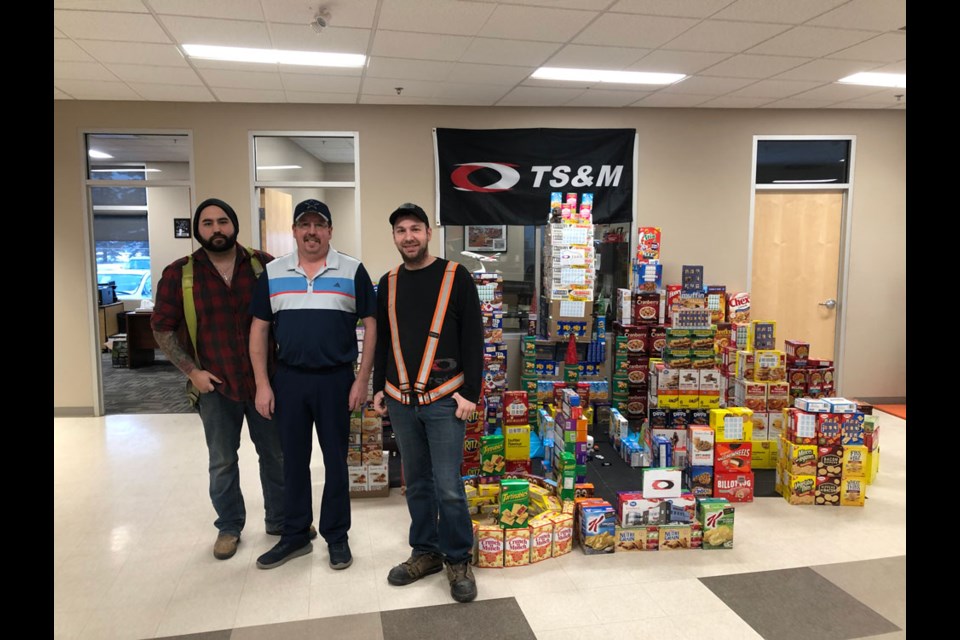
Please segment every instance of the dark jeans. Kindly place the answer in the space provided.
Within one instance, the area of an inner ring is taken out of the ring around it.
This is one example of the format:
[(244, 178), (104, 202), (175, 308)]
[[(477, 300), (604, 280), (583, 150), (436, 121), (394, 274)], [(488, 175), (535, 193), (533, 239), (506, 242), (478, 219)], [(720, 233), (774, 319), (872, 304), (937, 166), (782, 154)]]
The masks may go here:
[(275, 419), (279, 429), (284, 457), (285, 505), (285, 518), (282, 541), (300, 543), (309, 541), (309, 527), (313, 520), (312, 493), (310, 466), (314, 423), (323, 457), (325, 477), (318, 527), (319, 533), (328, 544), (347, 541), (351, 520), (348, 469), (346, 462), (349, 436), (349, 391), (355, 379), (352, 364), (329, 371), (305, 371), (280, 364), (272, 381), (275, 398)]
[(406, 487), (406, 499), (411, 519), (409, 542), (415, 555), (433, 552), (442, 554), (448, 562), (455, 564), (470, 560), (473, 546), (473, 531), (461, 475), (465, 429), (465, 422), (456, 418), (456, 401), (448, 396), (426, 406), (407, 406), (387, 397), (386, 401), (391, 423), (398, 442)]
[(240, 486), (238, 456), (242, 424), (246, 416), (249, 432), (259, 457), (260, 477), (266, 515), (265, 520), (267, 530), (272, 531), (282, 529), (284, 506), (283, 458), (278, 431), (273, 421), (263, 418), (256, 410), (253, 401), (239, 402), (228, 399), (216, 391), (199, 395), (198, 406), (205, 433), (209, 456), (209, 494), (218, 516), (214, 524), (220, 532), (239, 536), (245, 524), (246, 512)]

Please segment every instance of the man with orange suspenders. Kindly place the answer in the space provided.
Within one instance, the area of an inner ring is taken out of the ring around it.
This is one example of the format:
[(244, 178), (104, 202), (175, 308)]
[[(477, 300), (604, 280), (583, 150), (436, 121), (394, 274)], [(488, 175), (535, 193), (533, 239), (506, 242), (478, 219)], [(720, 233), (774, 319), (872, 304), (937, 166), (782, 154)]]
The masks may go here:
[(381, 278), (378, 289), (377, 314), (377, 340), (373, 388), (375, 407), (382, 416), (388, 413), (400, 450), (411, 522), (409, 535), (412, 557), (390, 570), (387, 582), (398, 587), (409, 584), (446, 568), (452, 597), (459, 602), (471, 602), (478, 592), (470, 563), (473, 543), (472, 527), (461, 477), (465, 421), (474, 411), (482, 389), (483, 332), (478, 293), (468, 270), (459, 264), (429, 255), (428, 243), (433, 233), (422, 207), (407, 202), (392, 213), (389, 219), (395, 243), (404, 262)]

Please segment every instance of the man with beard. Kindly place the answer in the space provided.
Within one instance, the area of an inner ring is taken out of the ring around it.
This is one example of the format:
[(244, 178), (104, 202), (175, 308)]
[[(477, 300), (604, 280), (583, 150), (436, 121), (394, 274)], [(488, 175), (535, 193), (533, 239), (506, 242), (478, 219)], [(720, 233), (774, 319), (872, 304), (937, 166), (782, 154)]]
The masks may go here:
[[(198, 205), (193, 220), (193, 234), (202, 247), (191, 255), (177, 260), (165, 268), (158, 286), (151, 324), (157, 343), (173, 364), (186, 375), (199, 395), (197, 402), (209, 453), (209, 492), (217, 517), (215, 524), (219, 532), (214, 547), (214, 556), (219, 559), (231, 558), (236, 552), (246, 515), (239, 477), (238, 452), (243, 421), (246, 416), (250, 436), (258, 453), (267, 534), (280, 535), (283, 523), (283, 461), (279, 437), (273, 423), (255, 410), (255, 381), (248, 351), (251, 318), (249, 308), (258, 274), (273, 257), (268, 254), (237, 246), (238, 218), (231, 206), (219, 199), (210, 198)], [(184, 288), (193, 291), (184, 309)], [(190, 339), (182, 328), (195, 324)]]
[(471, 602), (478, 592), (470, 563), (473, 543), (473, 532), (461, 475), (466, 419), (474, 412), (481, 393), (483, 358), (483, 332), (479, 296), (469, 272), (462, 265), (429, 255), (428, 243), (433, 235), (423, 208), (407, 202), (389, 216), (394, 241), (404, 263), (382, 277), (378, 287), (376, 362), (373, 388), (375, 407), (382, 416), (388, 414), (399, 445), (411, 523), (409, 531), (410, 558), (390, 570), (387, 579), (389, 584), (402, 587), (445, 568), (452, 596), (457, 602)]
[[(257, 559), (258, 568), (271, 569), (312, 551), (308, 533), (313, 517), (310, 465), (314, 424), (323, 457), (325, 476), (318, 528), (328, 547), (330, 567), (337, 570), (347, 569), (353, 561), (348, 542), (351, 517), (347, 460), (351, 411), (360, 409), (367, 399), (376, 338), (376, 300), (369, 274), (359, 260), (331, 248), (332, 214), (325, 203), (312, 199), (301, 202), (294, 209), (293, 232), (298, 249), (270, 263), (257, 285), (251, 306), (250, 350), (256, 381), (256, 408), (265, 418), (275, 415), (283, 449), (285, 491), (283, 535), (277, 544)], [(277, 343), (277, 369), (272, 379), (268, 376), (268, 336), (272, 327)], [(365, 329), (363, 355), (358, 375), (354, 377), (354, 365), (358, 357), (356, 327), (361, 318)]]

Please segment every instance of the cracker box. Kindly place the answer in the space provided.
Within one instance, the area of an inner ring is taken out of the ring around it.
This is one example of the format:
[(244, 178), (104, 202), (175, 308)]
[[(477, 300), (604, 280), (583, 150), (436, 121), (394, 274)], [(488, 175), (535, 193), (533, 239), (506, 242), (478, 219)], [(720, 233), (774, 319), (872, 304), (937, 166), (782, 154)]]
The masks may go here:
[(751, 463), (753, 447), (751, 442), (719, 442), (715, 444), (714, 455), (714, 467), (717, 473), (737, 473), (751, 470)]
[(499, 525), (478, 525), (476, 534), (477, 542), (476, 566), (484, 568), (502, 568), (504, 565), (504, 532)]
[(817, 428), (817, 443), (821, 446), (833, 446), (841, 444), (841, 415), (830, 413), (821, 413), (816, 414)]
[(791, 442), (787, 442), (785, 456), (790, 473), (794, 475), (815, 476), (817, 460), (818, 449), (816, 445), (799, 445)]
[(504, 471), (506, 463), (505, 450), (505, 440), (503, 435), (488, 435), (481, 437), (480, 453), (481, 465), (481, 473), (485, 475), (502, 475)]
[(829, 477), (836, 479), (840, 478), (842, 474), (842, 466), (844, 455), (844, 450), (842, 446), (837, 445), (831, 446), (822, 446), (818, 448), (818, 456), (816, 470), (816, 474), (818, 478)]
[(724, 498), (731, 502), (752, 502), (754, 498), (754, 473), (750, 471), (735, 473), (727, 473), (715, 472), (714, 489), (714, 497), (720, 498)]
[(866, 487), (866, 478), (858, 477), (853, 478), (844, 476), (840, 482), (840, 506), (864, 506)]
[(817, 476), (814, 494), (814, 504), (817, 506), (840, 506), (840, 480), (834, 477), (823, 477)]
[(816, 480), (816, 476), (810, 475), (806, 475), (788, 474), (784, 496), (788, 503), (796, 505), (813, 505), (815, 500)]
[(839, 414), (840, 422), (841, 444), (845, 446), (856, 445), (864, 445), (864, 430), (865, 418), (864, 414), (860, 412), (855, 413), (845, 414)]
[(733, 548), (734, 532), (734, 508), (727, 499), (719, 498), (707, 498), (698, 501), (697, 518), (702, 529), (702, 549), (707, 550), (729, 549)]
[(503, 391), (503, 425), (524, 425), (528, 424), (528, 418), (529, 410), (528, 397), (526, 391)]
[(845, 398), (835, 397), (822, 398), (829, 406), (832, 413), (852, 414), (857, 412), (857, 407), (856, 403)]
[(867, 473), (867, 448), (861, 444), (843, 447), (843, 453), (842, 476), (846, 478), (865, 478)]
[(682, 492), (682, 470), (677, 467), (651, 468), (643, 469), (643, 496), (649, 498), (667, 498), (680, 497)]
[(530, 529), (530, 563), (536, 563), (550, 558), (552, 552), (554, 529), (554, 523), (543, 514), (531, 520)]
[(707, 466), (689, 466), (684, 469), (684, 478), (687, 486), (692, 494), (699, 498), (713, 496), (714, 474), (714, 467), (711, 465)]
[(520, 425), (504, 425), (503, 430), (505, 442), (505, 456), (508, 461), (528, 461), (530, 458), (530, 428), (529, 424), (524, 424)]
[(686, 429), (689, 458), (689, 462), (691, 466), (704, 466), (713, 464), (714, 436), (714, 432), (710, 427), (702, 425), (691, 425)]
[(796, 409), (791, 409), (784, 411), (787, 421), (785, 425), (788, 440), (797, 444), (817, 444), (817, 423), (816, 414), (809, 413)]
[(508, 529), (526, 528), (529, 517), (529, 481), (520, 479), (506, 479), (501, 481), (501, 490), (499, 498), (500, 510), (499, 519), (501, 527)]
[(552, 557), (557, 557), (568, 553), (572, 550), (573, 538), (573, 514), (551, 512), (549, 517), (554, 522), (554, 532), (552, 552)]
[(831, 413), (830, 406), (824, 399), (806, 397), (804, 398), (796, 398), (794, 401), (794, 407), (802, 411), (812, 413)]
[(689, 549), (691, 545), (690, 539), (691, 535), (690, 529), (690, 525), (678, 524), (670, 524), (659, 526), (659, 550)]
[(531, 534), (530, 529), (526, 527), (522, 529), (509, 529), (504, 531), (504, 567), (522, 566), (530, 564), (531, 556)]

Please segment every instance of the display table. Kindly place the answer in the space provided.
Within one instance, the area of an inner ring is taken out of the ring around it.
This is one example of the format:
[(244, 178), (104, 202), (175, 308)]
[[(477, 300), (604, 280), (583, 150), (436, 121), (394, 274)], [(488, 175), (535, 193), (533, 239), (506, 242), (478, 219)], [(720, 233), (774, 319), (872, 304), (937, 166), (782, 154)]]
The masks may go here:
[(125, 313), (126, 320), (128, 357), (130, 369), (154, 363), (155, 349), (159, 348), (154, 337), (150, 324), (152, 316), (152, 311), (134, 311)]

